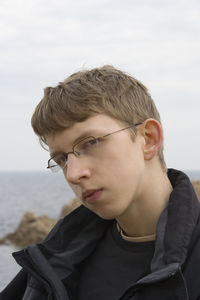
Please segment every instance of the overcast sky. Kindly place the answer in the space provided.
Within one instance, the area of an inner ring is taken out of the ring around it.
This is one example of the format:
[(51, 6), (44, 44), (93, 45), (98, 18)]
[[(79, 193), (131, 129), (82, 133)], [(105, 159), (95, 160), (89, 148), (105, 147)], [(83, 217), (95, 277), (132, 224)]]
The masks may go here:
[(0, 118), (0, 170), (45, 170), (48, 154), (39, 145), (37, 138), (32, 131), (30, 123), (31, 116), (36, 105), (42, 97), (44, 87), (57, 84), (73, 72), (83, 68), (88, 68), (110, 64), (130, 73), (144, 83), (148, 88), (161, 114), (164, 129), (165, 143), (165, 155), (168, 167), (172, 167), (180, 169), (200, 169), (200, 0), (123, 0), (83, 0), (70, 1), (64, 0), (0, 0), (0, 7)]

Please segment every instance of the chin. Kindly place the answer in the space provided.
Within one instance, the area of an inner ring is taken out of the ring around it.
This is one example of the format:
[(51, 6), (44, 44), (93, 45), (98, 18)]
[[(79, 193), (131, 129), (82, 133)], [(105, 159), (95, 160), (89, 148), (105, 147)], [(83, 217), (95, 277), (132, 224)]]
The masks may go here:
[(94, 213), (95, 213), (100, 217), (103, 219), (108, 220), (116, 219), (121, 213), (116, 211), (117, 210), (111, 209), (100, 209), (102, 210), (94, 211)]

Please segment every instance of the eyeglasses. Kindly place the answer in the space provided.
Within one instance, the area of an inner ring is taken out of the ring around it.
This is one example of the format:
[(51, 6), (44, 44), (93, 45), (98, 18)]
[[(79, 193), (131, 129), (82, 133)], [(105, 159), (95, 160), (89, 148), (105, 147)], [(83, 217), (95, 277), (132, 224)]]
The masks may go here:
[(131, 126), (127, 127), (121, 129), (107, 134), (99, 137), (88, 136), (77, 143), (73, 146), (72, 151), (65, 153), (58, 153), (48, 160), (48, 164), (47, 168), (51, 170), (54, 173), (59, 171), (67, 167), (68, 160), (68, 156), (69, 154), (73, 154), (77, 157), (85, 156), (90, 157), (91, 157), (97, 154), (100, 149), (100, 145), (103, 139), (111, 135), (137, 126), (142, 124), (143, 123), (138, 123)]

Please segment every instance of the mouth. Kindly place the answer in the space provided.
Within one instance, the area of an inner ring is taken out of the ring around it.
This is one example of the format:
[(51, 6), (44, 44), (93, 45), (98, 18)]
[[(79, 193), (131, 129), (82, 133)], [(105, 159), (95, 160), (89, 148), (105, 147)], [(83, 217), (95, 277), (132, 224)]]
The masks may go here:
[(98, 189), (96, 190), (89, 190), (85, 191), (82, 195), (82, 199), (88, 203), (91, 204), (95, 203), (99, 198), (102, 192), (102, 189)]

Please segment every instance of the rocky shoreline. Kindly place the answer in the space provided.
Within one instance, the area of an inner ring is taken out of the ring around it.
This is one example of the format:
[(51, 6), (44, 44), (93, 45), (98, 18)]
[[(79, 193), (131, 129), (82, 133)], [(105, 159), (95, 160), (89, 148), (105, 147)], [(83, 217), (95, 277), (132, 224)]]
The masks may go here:
[(19, 248), (23, 248), (29, 245), (39, 243), (44, 239), (58, 220), (68, 214), (73, 210), (81, 204), (77, 199), (73, 199), (68, 205), (64, 205), (61, 211), (60, 216), (56, 219), (50, 217), (44, 214), (40, 216), (36, 216), (34, 213), (29, 211), (25, 212), (15, 232), (7, 234), (7, 235), (0, 239), (0, 245), (8, 245), (12, 244)]
[[(25, 213), (15, 232), (8, 234), (4, 237), (0, 239), (0, 245), (8, 245), (12, 244), (19, 248), (23, 248), (29, 245), (39, 243), (46, 237), (49, 232), (59, 219), (64, 217), (72, 211), (77, 207), (81, 205), (78, 199), (73, 199), (68, 205), (64, 205), (61, 211), (60, 215), (57, 219), (51, 218), (46, 215), (37, 216), (32, 212), (29, 211)], [(192, 183), (197, 194), (199, 201), (200, 199), (200, 181), (194, 181)]]

